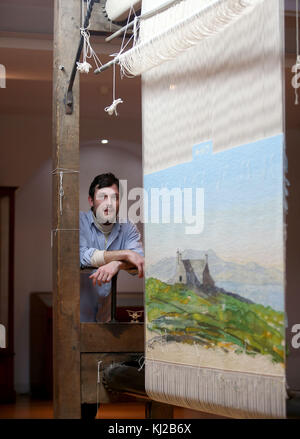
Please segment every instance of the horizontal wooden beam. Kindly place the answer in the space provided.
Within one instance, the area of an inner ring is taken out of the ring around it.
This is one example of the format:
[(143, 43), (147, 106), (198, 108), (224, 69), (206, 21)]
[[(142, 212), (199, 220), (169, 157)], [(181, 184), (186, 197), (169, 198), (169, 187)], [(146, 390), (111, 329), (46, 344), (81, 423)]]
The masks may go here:
[(87, 352), (91, 353), (126, 352), (144, 352), (144, 323), (81, 323), (80, 328), (81, 339), (80, 340), (80, 349), (81, 353)]

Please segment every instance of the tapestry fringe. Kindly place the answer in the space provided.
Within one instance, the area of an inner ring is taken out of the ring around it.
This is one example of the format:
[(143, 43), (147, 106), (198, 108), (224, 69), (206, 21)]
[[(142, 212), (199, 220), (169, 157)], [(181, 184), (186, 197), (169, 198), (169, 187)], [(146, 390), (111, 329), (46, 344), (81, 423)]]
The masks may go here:
[(146, 359), (145, 380), (146, 392), (151, 399), (170, 404), (184, 407), (226, 417), (237, 418), (286, 418), (286, 397), (285, 376), (260, 375), (251, 373), (237, 372), (170, 363)]

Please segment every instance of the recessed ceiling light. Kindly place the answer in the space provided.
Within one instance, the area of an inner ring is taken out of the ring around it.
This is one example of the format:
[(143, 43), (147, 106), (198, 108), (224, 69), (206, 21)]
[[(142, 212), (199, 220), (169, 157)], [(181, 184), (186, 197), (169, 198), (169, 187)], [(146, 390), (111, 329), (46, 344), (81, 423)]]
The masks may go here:
[(108, 142), (108, 140), (106, 139), (102, 139), (101, 142), (103, 144), (107, 144)]

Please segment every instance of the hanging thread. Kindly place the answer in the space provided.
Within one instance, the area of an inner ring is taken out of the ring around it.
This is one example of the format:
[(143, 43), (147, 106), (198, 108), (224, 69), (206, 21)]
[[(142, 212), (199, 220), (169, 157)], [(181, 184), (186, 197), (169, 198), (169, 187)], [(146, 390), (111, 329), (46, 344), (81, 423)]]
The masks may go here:
[(113, 66), (113, 100), (112, 104), (104, 109), (110, 116), (111, 116), (114, 112), (117, 117), (118, 115), (117, 110), (117, 106), (121, 103), (123, 103), (123, 100), (120, 98), (116, 99), (115, 96), (115, 82), (116, 78), (115, 69), (115, 63)]
[(90, 0), (87, 0), (86, 10), (85, 11), (84, 0), (82, 0), (82, 25), (80, 29), (80, 32), (84, 40), (83, 47), (83, 53), (82, 62), (77, 62), (77, 70), (81, 73), (88, 73), (92, 66), (86, 59), (93, 59), (98, 69), (102, 64), (100, 60), (90, 44), (89, 24), (87, 28), (84, 27), (84, 22), (86, 11), (89, 8)]
[(52, 175), (59, 174), (60, 179), (59, 188), (59, 199), (60, 211), (60, 215), (62, 215), (63, 211), (63, 199), (64, 195), (63, 180), (63, 174), (72, 173), (79, 173), (79, 171), (63, 168), (56, 168), (56, 169), (52, 171)]
[[(64, 195), (63, 180), (63, 174), (68, 174), (79, 173), (79, 171), (70, 169), (57, 167), (52, 171), (52, 175), (59, 175), (59, 197), (60, 215), (62, 215), (63, 211), (63, 199)], [(79, 229), (78, 228), (70, 229), (63, 229), (57, 228), (52, 230), (51, 231), (51, 248), (53, 248), (53, 234), (57, 235), (57, 232), (62, 231), (79, 231)]]
[[(135, 13), (133, 6), (131, 6), (131, 7), (128, 14), (127, 23), (124, 31), (121, 45), (119, 53), (112, 54), (111, 56), (113, 56), (115, 60), (119, 58), (120, 55), (132, 40), (135, 41), (137, 36), (138, 28), (138, 18)], [(124, 101), (120, 98), (116, 99), (115, 93), (116, 83), (116, 79), (115, 64), (117, 63), (113, 63), (113, 101), (111, 105), (106, 107), (104, 109), (110, 116), (114, 114), (117, 116), (118, 115), (117, 110), (117, 106)], [(125, 37), (127, 32), (127, 28), (130, 20), (130, 17), (133, 13), (135, 17), (134, 20), (134, 30), (133, 35), (129, 38), (128, 42), (124, 45)], [(121, 75), (123, 76), (123, 74), (121, 71)]]
[(60, 176), (60, 186), (59, 190), (60, 206), (60, 213), (62, 216), (62, 209), (63, 211), (62, 204), (64, 195), (63, 182), (63, 173), (61, 170), (59, 174)]
[(138, 372), (140, 372), (143, 368), (145, 364), (145, 358), (146, 357), (142, 356), (138, 359), (138, 363), (140, 367), (139, 366)]
[(97, 363), (97, 385), (96, 383), (97, 389), (97, 395), (96, 399), (97, 407), (97, 413), (96, 418), (98, 417), (99, 401), (99, 387), (101, 383), (101, 375), (100, 377), (101, 367), (102, 362), (100, 359)]
[(143, 20), (139, 35), (135, 40), (133, 48), (122, 54), (118, 54), (118, 61), (120, 65), (122, 74), (129, 74), (135, 76), (176, 57), (180, 53), (195, 45), (200, 41), (216, 34), (241, 17), (244, 13), (251, 12), (254, 7), (264, 0), (204, 0), (200, 2), (196, 0), (177, 1), (174, 5), (163, 11)]

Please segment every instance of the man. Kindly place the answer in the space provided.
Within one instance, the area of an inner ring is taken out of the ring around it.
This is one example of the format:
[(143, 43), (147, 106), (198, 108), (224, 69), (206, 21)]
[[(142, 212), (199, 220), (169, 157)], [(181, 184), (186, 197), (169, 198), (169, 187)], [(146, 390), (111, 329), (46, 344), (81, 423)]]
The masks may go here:
[(144, 273), (144, 263), (143, 250), (140, 241), (140, 235), (135, 225), (128, 221), (124, 223), (119, 222), (118, 216), (119, 208), (119, 180), (111, 173), (96, 176), (90, 186), (88, 199), (91, 207), (90, 212), (80, 212), (80, 262), (81, 268), (90, 267), (94, 267), (98, 269), (88, 278), (92, 280), (93, 288), (85, 282), (81, 282), (81, 303), (80, 307), (81, 315), (81, 321), (96, 321), (96, 316), (98, 309), (98, 300), (99, 296), (106, 296), (110, 293), (112, 277), (121, 269), (129, 269), (134, 267), (137, 269), (139, 277), (143, 277)]

